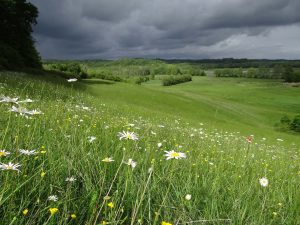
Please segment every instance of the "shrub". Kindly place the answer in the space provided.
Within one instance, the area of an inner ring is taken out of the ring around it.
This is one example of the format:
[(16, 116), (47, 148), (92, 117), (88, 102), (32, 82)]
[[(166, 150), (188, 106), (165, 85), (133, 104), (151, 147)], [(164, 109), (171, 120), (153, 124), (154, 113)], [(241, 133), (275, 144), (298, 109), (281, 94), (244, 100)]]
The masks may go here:
[(146, 82), (150, 80), (150, 76), (139, 76), (139, 77), (135, 79), (135, 84), (136, 84), (140, 85), (141, 83)]
[(116, 82), (120, 82), (124, 80), (120, 77), (115, 75), (112, 75), (112, 74), (108, 72), (106, 73), (103, 71), (99, 72), (90, 73), (92, 74), (89, 76), (105, 80), (115, 81)]
[(288, 131), (290, 129), (290, 125), (291, 121), (289, 117), (286, 115), (285, 115), (280, 119), (280, 123), (275, 125), (277, 126), (279, 130), (284, 131)]
[(177, 75), (175, 76), (168, 76), (163, 78), (162, 82), (163, 86), (168, 86), (175, 85), (181, 83), (192, 81), (192, 76), (188, 75)]
[(293, 120), (290, 125), (290, 129), (296, 132), (300, 132), (300, 115), (297, 115)]
[(204, 70), (198, 69), (191, 69), (189, 72), (191, 76), (206, 76), (206, 74)]
[(289, 131), (300, 132), (300, 115), (295, 116), (293, 120), (291, 120), (288, 116), (284, 115), (280, 120), (280, 123), (279, 123), (275, 125), (279, 130), (284, 131)]
[(292, 67), (288, 66), (284, 69), (284, 73), (283, 75), (285, 82), (300, 82), (300, 75), (299, 70), (297, 73)]

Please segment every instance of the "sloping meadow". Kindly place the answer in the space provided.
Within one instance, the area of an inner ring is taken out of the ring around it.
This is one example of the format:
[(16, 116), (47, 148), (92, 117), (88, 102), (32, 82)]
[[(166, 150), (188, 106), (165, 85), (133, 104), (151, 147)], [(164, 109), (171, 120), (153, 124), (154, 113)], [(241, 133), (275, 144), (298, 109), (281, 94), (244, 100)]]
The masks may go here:
[(69, 82), (55, 78), (38, 78), (22, 74), (1, 72), (0, 77), (0, 169), (0, 208), (1, 224), (193, 224), (296, 224), (299, 220), (300, 200), (299, 181), (300, 177), (299, 158), (299, 150), (296, 146), (284, 147), (279, 139), (273, 146), (268, 146), (263, 138), (244, 137), (237, 133), (220, 132), (216, 130), (207, 130), (204, 123), (196, 127), (180, 119), (148, 117), (144, 119), (137, 114), (129, 113), (118, 106), (110, 104), (85, 93), (78, 82)]

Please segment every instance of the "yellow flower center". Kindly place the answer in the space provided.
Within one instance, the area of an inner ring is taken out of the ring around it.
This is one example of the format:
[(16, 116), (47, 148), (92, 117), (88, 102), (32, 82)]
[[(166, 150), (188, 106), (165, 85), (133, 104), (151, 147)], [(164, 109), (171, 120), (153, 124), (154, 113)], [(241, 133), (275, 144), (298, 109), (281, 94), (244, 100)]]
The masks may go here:
[(174, 152), (170, 154), (172, 155), (170, 156), (175, 157), (179, 157), (179, 153), (175, 152)]
[(6, 156), (6, 153), (4, 152), (0, 152), (0, 158), (2, 156)]
[(108, 163), (110, 162), (110, 159), (108, 158), (106, 158), (101, 161)]

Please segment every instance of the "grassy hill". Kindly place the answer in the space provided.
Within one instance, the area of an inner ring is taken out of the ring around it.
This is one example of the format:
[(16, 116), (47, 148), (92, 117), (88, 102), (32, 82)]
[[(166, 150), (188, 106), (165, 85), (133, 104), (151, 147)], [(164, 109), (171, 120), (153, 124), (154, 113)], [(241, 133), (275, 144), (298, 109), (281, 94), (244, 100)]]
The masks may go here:
[[(1, 224), (164, 224), (297, 224), (300, 219), (299, 214), (300, 190), (299, 192), (300, 164), (299, 136), (275, 131), (273, 126), (283, 114), (294, 115), (299, 113), (299, 88), (288, 87), (277, 81), (204, 77), (195, 78), (192, 82), (169, 87), (162, 87), (156, 79), (140, 86), (126, 83), (117, 83), (95, 79), (69, 83), (65, 79), (48, 76), (35, 76), (27, 74), (0, 72), (0, 95), (18, 99), (0, 103), (0, 158), (1, 162), (0, 181), (0, 206)], [(253, 139), (249, 138), (249, 134), (254, 134)]]
[(287, 143), (298, 141), (299, 135), (288, 134), (280, 132), (276, 132), (274, 126), (280, 119), (285, 114), (292, 117), (300, 113), (300, 104), (298, 100), (300, 95), (300, 89), (294, 87), (288, 86), (277, 80), (264, 80), (236, 78), (218, 78), (210, 77), (193, 77), (193, 82), (178, 85), (170, 87), (161, 86), (161, 82), (156, 80), (145, 83), (141, 86), (119, 83), (103, 82), (102, 86), (95, 80), (88, 80), (84, 81), (89, 92), (103, 100), (115, 105), (119, 105), (123, 107), (147, 117), (154, 115), (161, 117), (171, 117), (175, 119), (179, 118), (198, 126), (203, 122), (207, 128), (228, 131), (238, 131), (245, 135), (256, 134), (259, 138), (266, 137), (270, 137), (273, 144), (277, 138), (282, 139), (286, 139)]

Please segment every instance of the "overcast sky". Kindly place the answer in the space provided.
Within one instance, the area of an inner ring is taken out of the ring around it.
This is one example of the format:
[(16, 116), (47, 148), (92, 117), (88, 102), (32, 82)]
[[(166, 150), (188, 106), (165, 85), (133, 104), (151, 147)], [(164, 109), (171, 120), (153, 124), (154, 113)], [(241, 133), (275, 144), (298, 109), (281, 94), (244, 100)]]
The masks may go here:
[(112, 58), (129, 57), (174, 58), (223, 58), (227, 57), (242, 58), (275, 58), (300, 59), (300, 0), (29, 0), (38, 7), (39, 11), (38, 25), (34, 28), (34, 36), (36, 40), (37, 47), (43, 58), (72, 59)]

